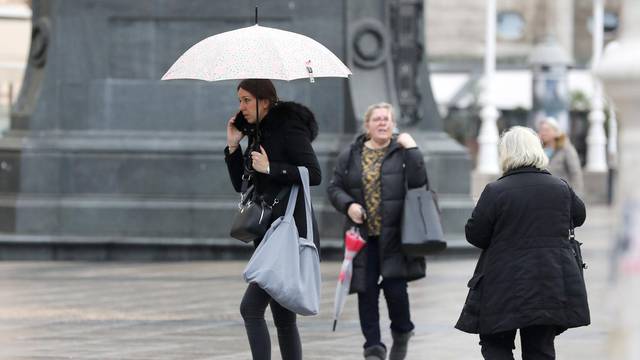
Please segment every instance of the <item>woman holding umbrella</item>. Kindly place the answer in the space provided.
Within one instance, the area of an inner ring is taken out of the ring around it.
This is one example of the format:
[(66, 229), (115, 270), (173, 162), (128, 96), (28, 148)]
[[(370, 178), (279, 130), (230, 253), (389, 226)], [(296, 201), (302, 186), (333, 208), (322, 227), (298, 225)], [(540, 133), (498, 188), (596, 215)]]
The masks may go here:
[[(318, 185), (321, 181), (321, 170), (311, 143), (318, 133), (318, 127), (312, 112), (304, 106), (296, 103), (279, 101), (273, 83), (266, 79), (247, 79), (240, 82), (236, 89), (239, 102), (239, 113), (227, 122), (227, 146), (225, 150), (225, 159), (234, 189), (240, 193), (246, 166), (252, 169), (250, 180), (255, 187), (255, 195), (271, 204), (277, 198), (288, 198), (288, 193), (282, 196), (281, 191), (301, 182), (297, 166), (303, 166), (308, 169), (310, 186)], [(264, 316), (267, 305), (270, 305), (278, 335), (280, 351), (283, 359), (287, 360), (302, 359), (302, 350), (296, 322), (296, 314), (277, 303), (258, 285), (250, 283), (241, 302), (240, 309), (245, 325), (253, 359), (270, 359), (271, 352), (270, 337)], [(300, 234), (306, 234), (304, 194), (300, 192), (295, 206), (294, 217)], [(273, 206), (272, 221), (283, 215), (286, 209), (286, 201), (281, 201)], [(314, 216), (313, 221), (314, 240), (319, 250), (318, 230)], [(247, 135), (250, 145), (243, 153), (240, 142)], [(256, 248), (262, 238), (260, 238), (254, 241)]]
[[(347, 229), (356, 224), (367, 224), (361, 226), (361, 232), (367, 243), (354, 259), (351, 292), (357, 292), (360, 323), (365, 340), (364, 347), (364, 358), (371, 360), (386, 359), (387, 349), (381, 340), (378, 302), (381, 287), (388, 305), (393, 343), (389, 356), (392, 360), (405, 359), (408, 341), (414, 328), (410, 315), (407, 281), (425, 277), (425, 257), (410, 257), (401, 252), (401, 219), (406, 187), (413, 188), (427, 185), (427, 177), (422, 154), (413, 138), (408, 133), (393, 136), (395, 125), (392, 106), (384, 102), (369, 107), (364, 118), (364, 134), (360, 135), (351, 146), (339, 155), (331, 183), (328, 187), (329, 198), (336, 209), (347, 216)], [(381, 275), (383, 282), (377, 283)]]

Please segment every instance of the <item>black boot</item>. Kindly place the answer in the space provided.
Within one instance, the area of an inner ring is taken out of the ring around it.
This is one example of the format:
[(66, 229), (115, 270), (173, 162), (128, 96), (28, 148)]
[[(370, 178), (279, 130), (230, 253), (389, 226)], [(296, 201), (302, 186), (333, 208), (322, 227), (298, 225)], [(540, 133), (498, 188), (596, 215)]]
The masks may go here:
[(387, 351), (385, 347), (381, 345), (373, 345), (375, 346), (368, 347), (364, 349), (364, 356), (365, 360), (386, 360)]
[(413, 336), (413, 332), (411, 331), (404, 333), (399, 333), (392, 331), (393, 344), (389, 356), (389, 360), (401, 360), (405, 359), (407, 352), (409, 339)]

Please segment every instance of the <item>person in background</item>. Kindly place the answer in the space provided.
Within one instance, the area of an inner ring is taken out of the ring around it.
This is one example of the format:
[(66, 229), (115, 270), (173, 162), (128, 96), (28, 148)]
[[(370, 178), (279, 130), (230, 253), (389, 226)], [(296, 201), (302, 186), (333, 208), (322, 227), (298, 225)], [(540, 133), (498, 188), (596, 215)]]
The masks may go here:
[(569, 231), (572, 226), (582, 226), (586, 217), (586, 211), (583, 203), (566, 182), (545, 170), (548, 161), (536, 132), (527, 127), (515, 126), (502, 135), (499, 145), (499, 157), (503, 176), (485, 187), (465, 227), (466, 241), (483, 250), (473, 275), (468, 283), (469, 294), (455, 328), (479, 335), (483, 359), (498, 360), (512, 360), (516, 330), (520, 331), (523, 360), (544, 360), (555, 359), (554, 338), (566, 329), (588, 325), (590, 320), (586, 289), (582, 272), (569, 244)]
[(425, 258), (406, 256), (401, 249), (401, 222), (406, 183), (410, 189), (427, 185), (427, 176), (422, 154), (413, 138), (407, 132), (394, 137), (395, 123), (392, 106), (386, 102), (369, 106), (364, 117), (364, 132), (346, 149), (339, 154), (331, 182), (327, 189), (330, 201), (339, 212), (346, 215), (346, 229), (358, 225), (367, 244), (354, 259), (351, 292), (358, 292), (358, 306), (361, 329), (365, 338), (364, 357), (369, 360), (387, 359), (387, 348), (381, 340), (379, 317), (379, 295), (382, 288), (387, 303), (393, 342), (389, 355), (390, 360), (400, 360), (405, 358), (409, 340), (415, 325), (411, 322), (407, 282), (425, 277)]
[(547, 117), (538, 123), (538, 133), (543, 143), (545, 153), (549, 159), (548, 169), (552, 174), (568, 181), (576, 193), (583, 194), (583, 176), (579, 157), (574, 147), (571, 143), (568, 137), (561, 129), (558, 122), (552, 117)]

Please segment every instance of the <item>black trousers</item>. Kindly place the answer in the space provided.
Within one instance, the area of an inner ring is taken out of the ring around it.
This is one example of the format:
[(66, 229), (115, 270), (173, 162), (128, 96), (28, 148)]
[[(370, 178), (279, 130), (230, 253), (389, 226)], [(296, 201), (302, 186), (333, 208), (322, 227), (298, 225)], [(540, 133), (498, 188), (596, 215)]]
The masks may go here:
[[(557, 326), (542, 325), (527, 327), (520, 329), (520, 336), (522, 348), (522, 360), (548, 360), (555, 359), (555, 354), (554, 341), (557, 331)], [(480, 335), (480, 339), (481, 351), (484, 359), (499, 360), (514, 360), (512, 350), (516, 348), (514, 342), (516, 334), (516, 330), (512, 330), (494, 334)]]
[(379, 285), (378, 281), (380, 277), (379, 250), (378, 237), (369, 237), (367, 241), (366, 288), (365, 292), (358, 293), (358, 306), (361, 329), (365, 339), (364, 348), (376, 345), (384, 345), (381, 341), (379, 318), (379, 300), (380, 288), (382, 288), (387, 303), (388, 311), (391, 322), (391, 330), (400, 333), (405, 333), (413, 330), (414, 326), (410, 318), (410, 312), (409, 299), (407, 291), (407, 281), (403, 279), (384, 279)]
[(243, 297), (240, 307), (240, 311), (243, 318), (252, 354), (254, 360), (269, 360), (271, 357), (271, 346), (269, 333), (265, 319), (265, 313), (267, 305), (271, 305), (270, 306), (278, 336), (278, 341), (282, 358), (284, 360), (302, 360), (302, 351), (300, 339), (296, 321), (296, 314), (283, 307), (275, 301), (262, 289), (257, 284), (250, 283)]

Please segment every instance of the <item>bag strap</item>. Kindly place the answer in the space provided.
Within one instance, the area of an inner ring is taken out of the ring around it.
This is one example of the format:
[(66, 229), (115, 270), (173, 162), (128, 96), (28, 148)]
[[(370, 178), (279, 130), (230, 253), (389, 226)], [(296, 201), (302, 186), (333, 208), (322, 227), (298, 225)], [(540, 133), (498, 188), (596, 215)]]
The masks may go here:
[(251, 179), (255, 172), (255, 171), (251, 166), (251, 152), (257, 143), (256, 139), (254, 136), (252, 143), (245, 152), (244, 157), (244, 169), (242, 176), (241, 193), (243, 194), (250, 188), (249, 183)]
[(569, 208), (570, 225), (569, 230), (569, 238), (571, 239), (575, 239), (575, 233), (574, 229), (575, 227), (573, 222), (572, 211), (573, 203), (575, 199), (575, 197), (573, 191), (572, 191), (570, 186), (567, 181), (561, 178), (560, 178), (566, 185), (569, 191), (571, 198), (571, 202)]
[(293, 218), (293, 214), (295, 209), (296, 202), (298, 193), (299, 185), (295, 184), (291, 186), (291, 191), (289, 197), (285, 214), (285, 219), (289, 219)]
[(313, 223), (312, 220), (312, 209), (310, 191), (309, 177), (308, 168), (300, 166), (298, 168), (303, 187), (304, 197), (305, 203), (306, 227), (307, 231), (306, 238), (312, 245), (314, 241)]
[[(255, 172), (251, 165), (251, 151), (260, 151), (261, 131), (259, 121), (256, 122), (255, 128), (255, 132), (252, 140), (249, 145), (244, 157), (244, 171), (242, 177), (241, 193), (245, 193), (249, 187), (249, 183), (250, 179)], [(256, 98), (256, 116), (259, 120), (259, 98)]]
[[(408, 185), (407, 173), (406, 166), (407, 160), (406, 162), (406, 157), (407, 149), (403, 148), (402, 150), (403, 162), (403, 166), (404, 184), (405, 192), (409, 190)], [(428, 177), (428, 174), (426, 174), (426, 182), (425, 187), (427, 191), (431, 191), (430, 184)]]
[[(314, 238), (313, 232), (312, 213), (308, 168), (300, 166), (298, 168), (302, 184), (305, 204), (305, 213), (307, 233), (305, 239), (311, 244), (313, 244)], [(285, 217), (289, 219), (293, 218), (298, 192), (300, 186), (297, 184), (291, 186), (291, 191), (288, 202)]]

